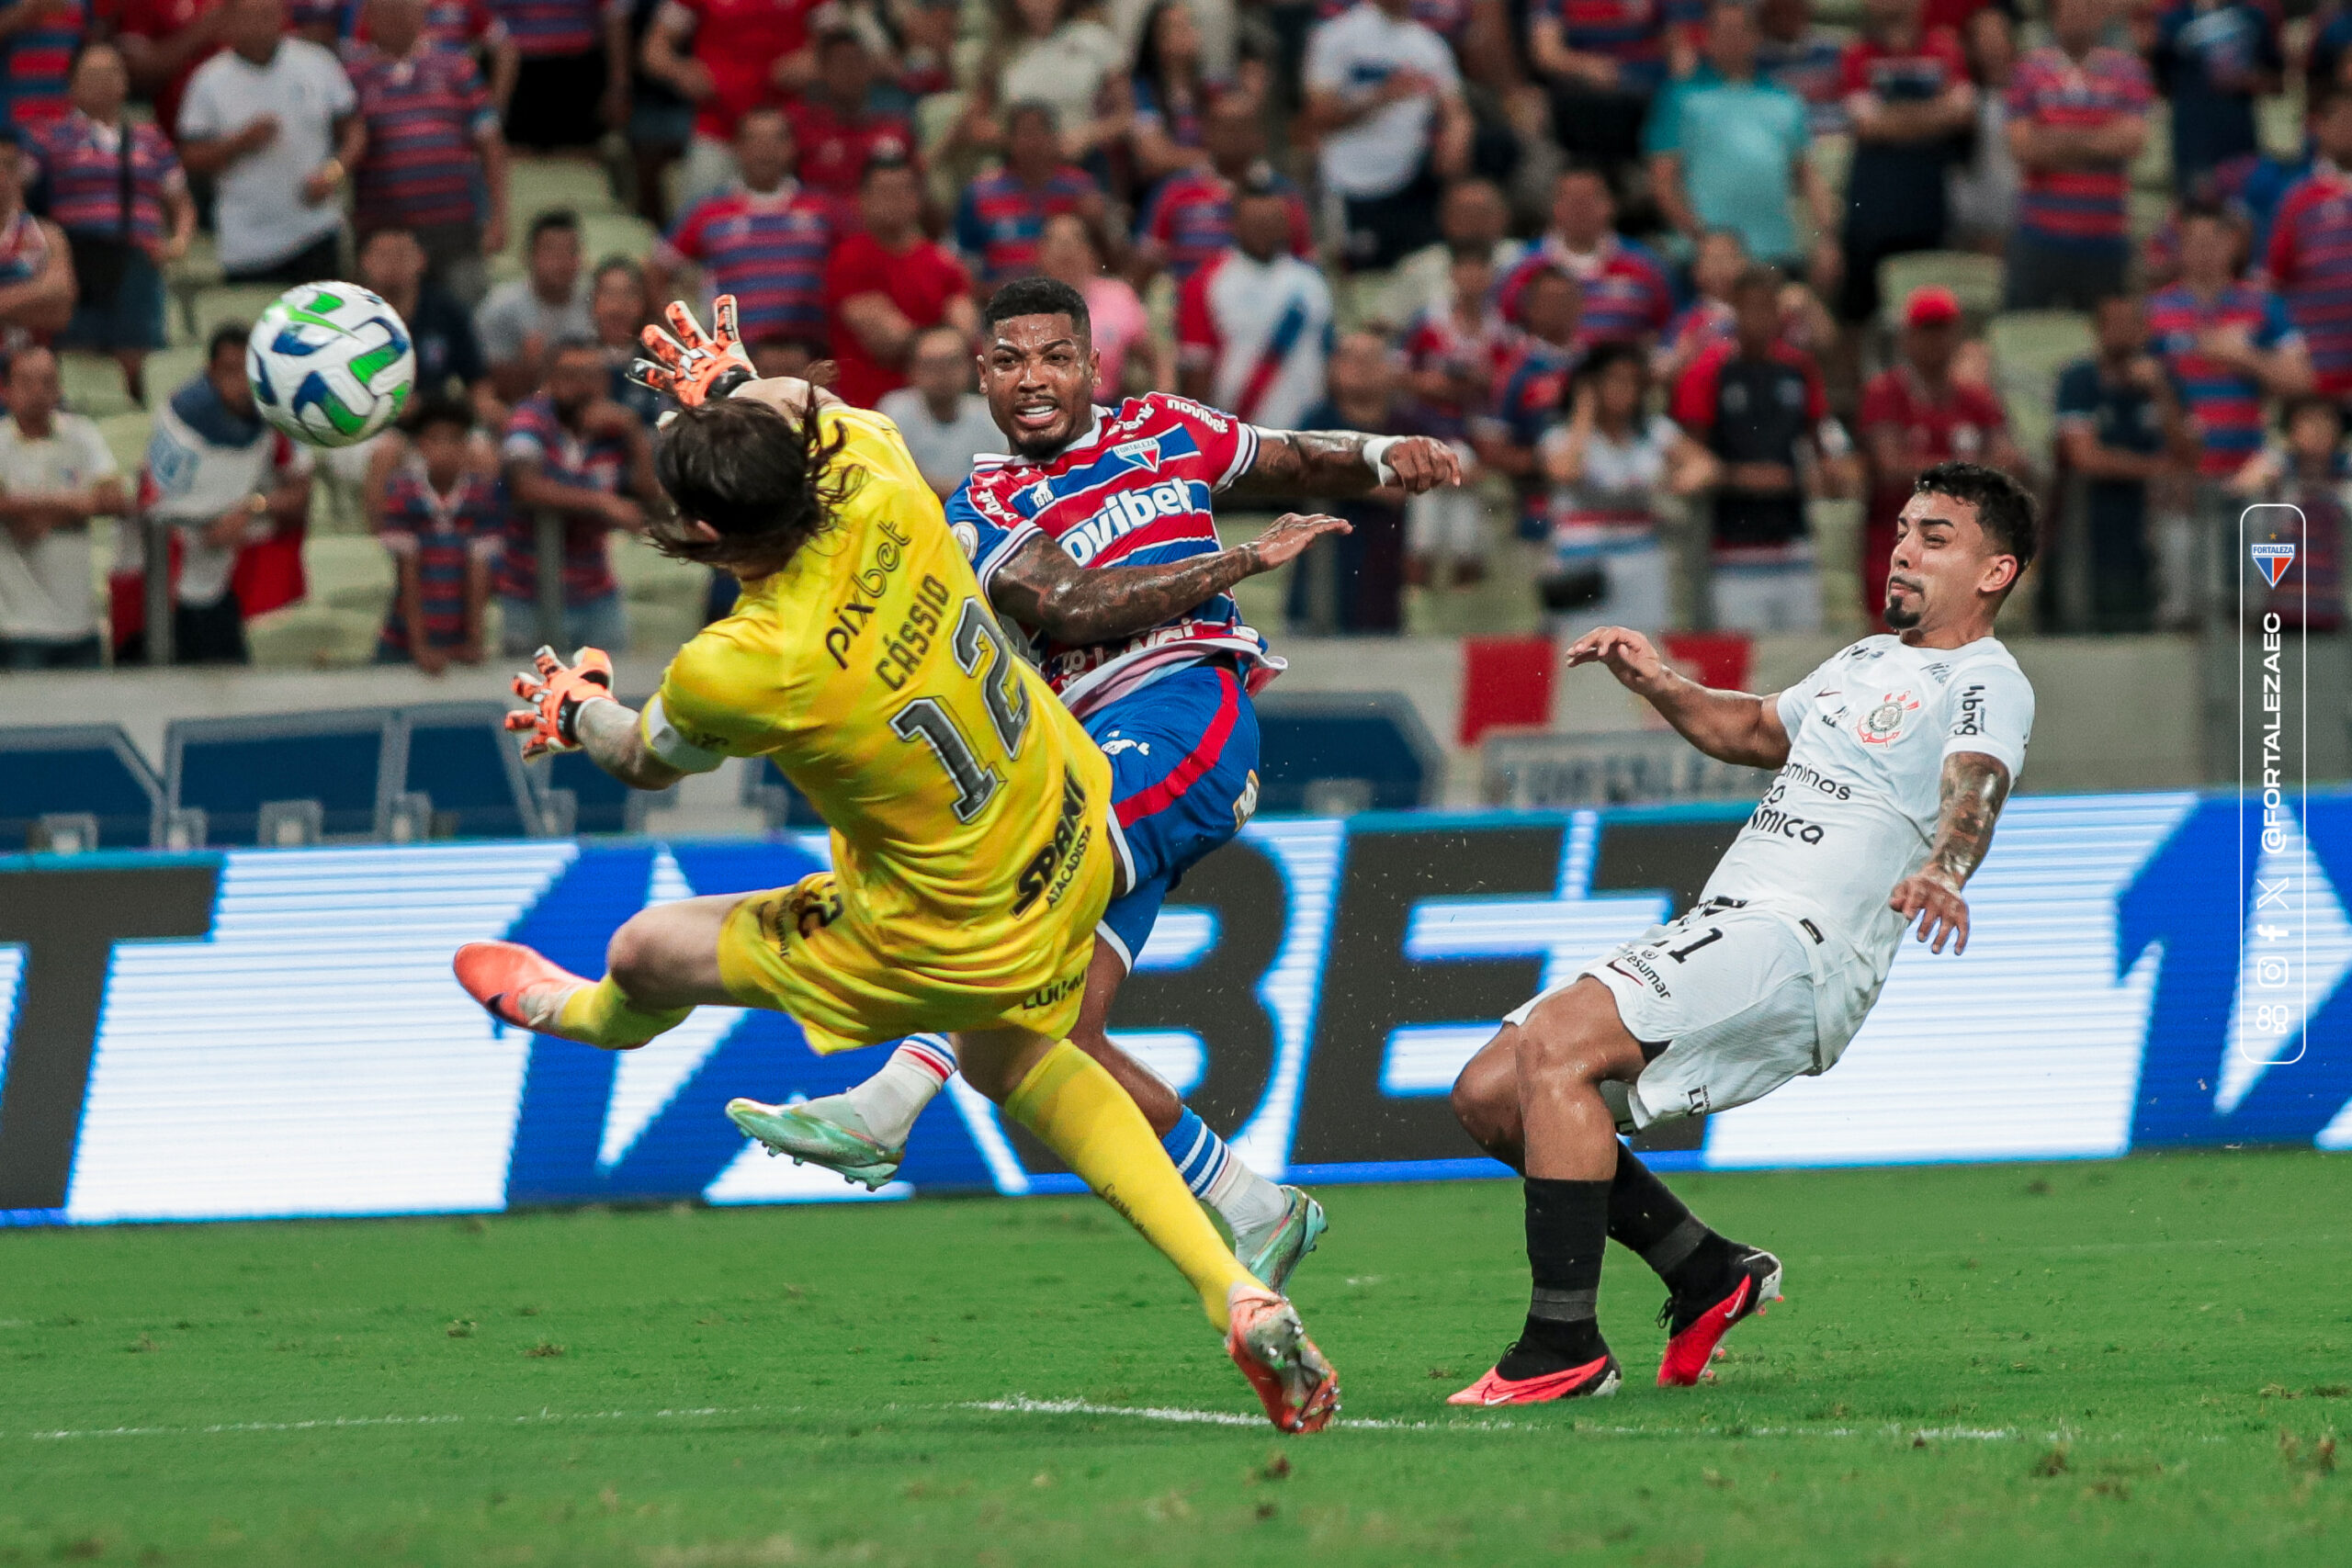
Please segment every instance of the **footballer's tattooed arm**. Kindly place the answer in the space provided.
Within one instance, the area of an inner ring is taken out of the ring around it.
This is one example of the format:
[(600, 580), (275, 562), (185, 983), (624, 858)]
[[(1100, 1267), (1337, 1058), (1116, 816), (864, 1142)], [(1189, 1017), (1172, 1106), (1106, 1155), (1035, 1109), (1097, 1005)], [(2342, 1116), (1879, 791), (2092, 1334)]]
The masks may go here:
[(1909, 921), (1917, 916), (1918, 941), (1933, 942), (1932, 951), (1940, 953), (1949, 939), (1956, 954), (1966, 950), (1970, 914), (1960, 892), (1989, 851), (1996, 821), (2011, 785), (2011, 774), (2002, 762), (1984, 753), (1959, 752), (1945, 759), (1941, 775), (1938, 826), (1927, 862), (1920, 871), (1897, 885), (1890, 896), (1889, 906)]
[(1225, 492), (1237, 497), (1353, 496), (1393, 483), (1413, 495), (1461, 480), (1460, 459), (1447, 444), (1424, 436), (1376, 436), (1351, 431), (1260, 431), (1260, 446), (1252, 464)]
[(1216, 553), (1164, 564), (1082, 569), (1061, 546), (1040, 533), (1021, 547), (989, 580), (991, 604), (1018, 622), (1067, 643), (1091, 643), (1143, 632), (1216, 596), (1240, 581), (1288, 562), (1323, 534), (1351, 532), (1351, 524), (1329, 515), (1285, 513), (1253, 540)]
[(638, 712), (615, 700), (588, 702), (581, 706), (573, 722), (573, 733), (581, 748), (600, 769), (634, 788), (649, 791), (665, 789), (685, 775), (650, 751), (642, 737)]

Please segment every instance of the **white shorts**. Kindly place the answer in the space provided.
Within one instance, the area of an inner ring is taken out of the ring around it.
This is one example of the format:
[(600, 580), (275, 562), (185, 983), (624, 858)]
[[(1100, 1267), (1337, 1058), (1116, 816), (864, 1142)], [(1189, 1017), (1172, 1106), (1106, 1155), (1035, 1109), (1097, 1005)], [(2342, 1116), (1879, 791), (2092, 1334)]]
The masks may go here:
[[(1845, 988), (1821, 969), (1827, 943), (1806, 921), (1761, 909), (1705, 903), (1673, 922), (1655, 927), (1579, 971), (1609, 986), (1626, 1030), (1643, 1045), (1648, 1064), (1619, 1105), (1613, 1084), (1604, 1088), (1624, 1132), (1661, 1122), (1720, 1111), (1760, 1099), (1797, 1076), (1817, 1075), (1833, 1062), (1844, 1044), (1842, 1038), (1825, 1050), (1817, 990)], [(1508, 1016), (1506, 1021), (1521, 1026), (1537, 1005), (1562, 987), (1547, 991)]]

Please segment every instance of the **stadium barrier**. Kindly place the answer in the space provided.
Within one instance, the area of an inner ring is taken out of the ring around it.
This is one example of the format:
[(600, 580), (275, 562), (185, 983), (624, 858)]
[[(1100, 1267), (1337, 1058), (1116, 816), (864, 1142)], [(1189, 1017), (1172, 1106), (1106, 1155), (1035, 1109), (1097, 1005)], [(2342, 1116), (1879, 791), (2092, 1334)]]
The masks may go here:
[[(873, 1051), (818, 1058), (782, 1016), (713, 1008), (638, 1053), (606, 1054), (493, 1026), (449, 980), (447, 956), (461, 941), (506, 934), (594, 974), (608, 933), (647, 902), (788, 884), (822, 861), (820, 835), (741, 840), (604, 840), (8, 857), (0, 875), (0, 1208), (17, 1224), (483, 1211), (531, 1204), (699, 1198), (719, 1203), (863, 1198), (828, 1173), (756, 1157), (719, 1112), (727, 1097), (831, 1093), (879, 1065)], [(2352, 1146), (2352, 924), (2335, 889), (2352, 888), (2352, 794), (2316, 795), (2269, 844), (2229, 800), (2184, 793), (2018, 798), (1970, 894), (1975, 929), (1964, 957), (1905, 947), (1878, 1008), (1838, 1069), (1736, 1111), (1657, 1128), (1642, 1141), (1668, 1169), (2106, 1156), (2155, 1145), (2264, 1143)], [(1178, 1084), (1259, 1168), (1306, 1182), (1498, 1176), (1453, 1126), (1444, 1092), (1502, 1012), (1693, 897), (1745, 812), (1704, 805), (1543, 814), (1388, 814), (1258, 822), (1185, 880), (1120, 998), (1121, 1041)], [(925, 1189), (1070, 1191), (1074, 1180), (960, 1082), (923, 1116), (893, 1197)], [(2310, 909), (2300, 975), (2248, 958), (2242, 931), (2290, 882)]]

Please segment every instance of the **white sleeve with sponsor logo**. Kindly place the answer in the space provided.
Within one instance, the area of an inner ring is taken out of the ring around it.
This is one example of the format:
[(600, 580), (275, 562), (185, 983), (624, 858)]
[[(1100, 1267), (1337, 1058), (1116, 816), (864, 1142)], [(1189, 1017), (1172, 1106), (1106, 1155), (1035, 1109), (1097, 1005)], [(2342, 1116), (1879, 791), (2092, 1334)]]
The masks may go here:
[(2014, 663), (2006, 660), (1975, 662), (1958, 671), (1949, 695), (1949, 734), (1941, 754), (1946, 757), (1965, 751), (1992, 756), (2007, 769), (2013, 789), (2020, 773), (2035, 712), (2035, 696), (2030, 682)]

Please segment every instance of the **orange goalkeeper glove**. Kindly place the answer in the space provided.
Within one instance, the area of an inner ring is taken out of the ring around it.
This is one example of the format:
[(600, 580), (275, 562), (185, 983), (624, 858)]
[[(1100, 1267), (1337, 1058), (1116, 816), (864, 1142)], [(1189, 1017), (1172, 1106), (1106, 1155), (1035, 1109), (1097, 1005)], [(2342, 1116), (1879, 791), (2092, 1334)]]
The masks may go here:
[(576, 728), (578, 714), (587, 704), (598, 700), (612, 701), (613, 666), (606, 653), (590, 647), (576, 650), (569, 666), (549, 648), (542, 646), (534, 656), (535, 672), (516, 673), (512, 684), (516, 694), (533, 706), (506, 715), (506, 728), (529, 734), (522, 749), (525, 759), (579, 749)]
[(714, 329), (707, 334), (687, 305), (674, 300), (664, 310), (675, 335), (654, 324), (642, 328), (639, 340), (652, 357), (634, 360), (628, 374), (640, 384), (690, 407), (728, 396), (757, 375), (740, 340), (735, 296), (726, 293), (714, 299)]

